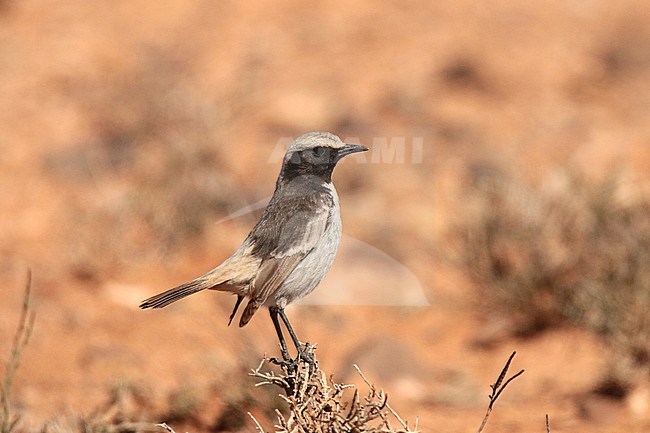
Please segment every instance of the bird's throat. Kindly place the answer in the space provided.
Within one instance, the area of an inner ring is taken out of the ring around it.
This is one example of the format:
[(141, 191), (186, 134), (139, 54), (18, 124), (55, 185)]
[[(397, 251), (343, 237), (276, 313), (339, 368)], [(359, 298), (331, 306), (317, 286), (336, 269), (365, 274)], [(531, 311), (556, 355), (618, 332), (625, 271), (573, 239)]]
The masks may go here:
[(280, 176), (280, 179), (289, 182), (294, 180), (300, 176), (315, 176), (321, 178), (324, 182), (329, 183), (331, 182), (332, 173), (336, 163), (309, 164), (301, 161), (302, 162), (295, 163), (289, 160), (284, 163)]

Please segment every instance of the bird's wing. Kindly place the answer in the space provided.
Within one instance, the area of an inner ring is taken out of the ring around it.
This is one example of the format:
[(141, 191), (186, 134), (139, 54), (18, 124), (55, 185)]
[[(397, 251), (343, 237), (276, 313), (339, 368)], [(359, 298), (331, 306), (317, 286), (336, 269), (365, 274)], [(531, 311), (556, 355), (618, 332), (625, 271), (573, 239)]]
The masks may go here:
[(269, 296), (273, 295), (305, 256), (311, 252), (321, 239), (327, 226), (330, 210), (333, 203), (331, 195), (327, 194), (315, 194), (308, 197), (287, 198), (270, 204), (262, 218), (250, 235), (259, 255), (264, 256), (256, 277), (252, 283), (250, 295), (251, 299), (244, 312), (240, 321), (240, 326), (244, 326), (250, 319), (256, 310), (266, 301)]

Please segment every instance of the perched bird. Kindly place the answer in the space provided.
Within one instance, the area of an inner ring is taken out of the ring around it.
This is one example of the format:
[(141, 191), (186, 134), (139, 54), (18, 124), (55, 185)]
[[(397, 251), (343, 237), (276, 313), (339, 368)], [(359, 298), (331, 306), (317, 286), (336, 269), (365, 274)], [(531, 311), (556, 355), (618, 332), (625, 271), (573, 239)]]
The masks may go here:
[(245, 326), (261, 306), (268, 307), (279, 341), (284, 362), (293, 362), (289, 355), (278, 317), (282, 319), (298, 352), (298, 357), (309, 358), (295, 334), (284, 311), (286, 306), (312, 292), (329, 270), (336, 254), (342, 231), (338, 196), (331, 179), (334, 167), (345, 155), (368, 150), (365, 146), (343, 143), (339, 137), (327, 132), (311, 132), (300, 136), (291, 143), (284, 157), (274, 193), (261, 218), (239, 248), (220, 265), (196, 279), (166, 291), (143, 301), (139, 308), (162, 308), (189, 295), (208, 289), (232, 293), (238, 297), (228, 322), (231, 323), (244, 299), (248, 300), (239, 321), (239, 327)]

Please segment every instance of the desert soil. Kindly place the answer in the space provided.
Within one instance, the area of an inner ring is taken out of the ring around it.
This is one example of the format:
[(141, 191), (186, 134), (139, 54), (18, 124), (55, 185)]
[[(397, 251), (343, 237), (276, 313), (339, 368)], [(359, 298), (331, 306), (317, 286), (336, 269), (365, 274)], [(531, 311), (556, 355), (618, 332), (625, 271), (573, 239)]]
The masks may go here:
[[(537, 181), (564, 164), (579, 167), (595, 176), (620, 165), (642, 186), (650, 167), (650, 18), (647, 1), (522, 1), (358, 2), (112, 1), (3, 0), (0, 7), (0, 354), (7, 355), (18, 316), (26, 270), (32, 268), (36, 326), (15, 382), (14, 401), (26, 430), (36, 430), (48, 421), (63, 424), (103, 406), (115, 389), (137, 389), (128, 409), (135, 418), (158, 422), (169, 405), (194, 402), (176, 431), (253, 431), (244, 411), (254, 411), (271, 427), (245, 372), (278, 349), (271, 323), (262, 312), (244, 329), (226, 326), (233, 298), (208, 292), (161, 311), (139, 311), (141, 299), (199, 275), (229, 255), (252, 227), (260, 210), (229, 215), (270, 196), (279, 167), (277, 152), (287, 140), (309, 130), (329, 130), (372, 147), (369, 157), (344, 162), (334, 175), (341, 199), (346, 237), (335, 267), (309, 303), (287, 310), (301, 337), (317, 344), (321, 367), (340, 381), (360, 382), (351, 365), (356, 363), (378, 385), (387, 390), (393, 406), (407, 419), (419, 418), (422, 431), (445, 432), (475, 431), (483, 417), (491, 385), (511, 351), (518, 351), (512, 369), (527, 369), (499, 400), (486, 431), (544, 432), (544, 414), (549, 414), (553, 432), (650, 432), (650, 386), (644, 384), (624, 401), (592, 395), (607, 366), (608, 345), (582, 330), (561, 328), (523, 339), (510, 336), (507, 317), (482, 309), (475, 283), (448, 260), (447, 232), (458, 220), (464, 182), (472, 170), (506, 170)], [(382, 141), (404, 136), (404, 157), (382, 153)], [(223, 415), (229, 405), (240, 406), (241, 427)]]

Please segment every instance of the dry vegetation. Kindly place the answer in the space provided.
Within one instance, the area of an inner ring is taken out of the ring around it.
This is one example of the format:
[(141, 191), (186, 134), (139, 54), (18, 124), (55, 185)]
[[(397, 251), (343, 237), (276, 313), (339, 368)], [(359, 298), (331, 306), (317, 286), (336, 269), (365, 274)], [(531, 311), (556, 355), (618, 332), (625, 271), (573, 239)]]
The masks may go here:
[[(363, 394), (353, 385), (337, 383), (322, 370), (305, 362), (300, 362), (297, 369), (290, 369), (283, 365), (281, 374), (261, 370), (267, 360), (263, 361), (250, 375), (261, 380), (258, 385), (272, 385), (286, 392), (283, 397), (289, 407), (289, 415), (285, 416), (281, 411), (277, 410), (278, 422), (275, 433), (334, 433), (339, 432), (400, 433), (419, 432), (417, 421), (412, 428), (397, 413), (389, 404), (387, 394), (382, 390), (377, 389), (361, 372), (356, 365), (355, 368), (367, 386), (367, 393)], [(264, 433), (263, 427), (253, 418), (260, 433)], [(310, 353), (315, 356), (312, 346)]]
[(0, 397), (1, 412), (0, 413), (0, 433), (10, 433), (15, 430), (21, 416), (15, 412), (12, 407), (12, 385), (20, 363), (21, 356), (30, 339), (34, 324), (35, 316), (30, 307), (31, 275), (29, 271), (27, 278), (19, 323), (15, 333), (9, 359), (6, 364), (3, 378), (1, 382)]
[(69, 187), (82, 183), (100, 186), (98, 191), (77, 194), (67, 210), (65, 233), (72, 270), (78, 277), (97, 278), (97, 273), (154, 257), (164, 257), (181, 243), (201, 236), (207, 223), (213, 223), (215, 214), (224, 214), (236, 199), (224, 169), (214, 169), (226, 165), (221, 154), (223, 150), (222, 115), (215, 103), (201, 99), (187, 79), (188, 72), (183, 62), (160, 50), (149, 49), (128, 78), (115, 78), (104, 87), (96, 87), (90, 82), (77, 82), (60, 79), (59, 87), (63, 95), (85, 112), (94, 137), (63, 152), (51, 152), (45, 159), (45, 169), (58, 181)]
[[(351, 163), (336, 172), (346, 235), (393, 258), (417, 280), (432, 307), (298, 306), (294, 311), (301, 335), (320, 342), (320, 363), (342, 383), (355, 380), (354, 362), (390, 392), (390, 401), (411, 419), (418, 413), (424, 431), (471, 431), (483, 412), (483, 387), (495, 365), (516, 346), (529, 373), (506, 397), (489, 425), (504, 431), (539, 431), (539, 417), (548, 410), (558, 431), (650, 432), (649, 327), (649, 201), (617, 173), (596, 181), (575, 170), (547, 175), (561, 160), (602, 173), (614, 158), (646, 179), (650, 169), (650, 19), (646, 2), (499, 1), (481, 6), (466, 0), (434, 2), (247, 2), (166, 0), (162, 2), (0, 0), (0, 273), (5, 281), (21, 279), (25, 263), (35, 270), (34, 294), (39, 308), (38, 332), (28, 347), (10, 398), (3, 400), (3, 426), (14, 425), (14, 410), (24, 408), (23, 422), (53, 433), (161, 429), (144, 421), (165, 419), (179, 431), (251, 431), (249, 411), (263, 423), (276, 421), (275, 407), (291, 418), (275, 387), (232, 382), (275, 348), (272, 327), (262, 319), (241, 330), (224, 327), (232, 300), (208, 295), (151, 315), (136, 310), (140, 299), (200, 273), (231, 253), (255, 222), (255, 214), (217, 225), (233, 211), (270, 195), (279, 164), (268, 159), (279, 139), (311, 130), (330, 130), (372, 146), (374, 139), (407, 138), (405, 162)], [(353, 246), (342, 250), (321, 291), (334, 287), (371, 296), (384, 279), (383, 265)], [(478, 175), (465, 197), (455, 189), (465, 168), (483, 160), (496, 160), (548, 180), (535, 185), (518, 175)], [(480, 348), (474, 344), (491, 324), (476, 318), (472, 304), (478, 296), (485, 301), (477, 310), (509, 319), (506, 336)], [(15, 304), (12, 290), (0, 290), (0, 347), (11, 351)], [(460, 267), (442, 264), (434, 252), (453, 247), (441, 238), (462, 215)], [(591, 410), (582, 410), (592, 390), (625, 398)], [(414, 136), (424, 139), (423, 161), (412, 164), (409, 143)], [(11, 358), (3, 392), (8, 395), (19, 358)], [(630, 392), (639, 383), (647, 388)]]
[[(275, 391), (282, 391), (281, 398), (288, 407), (288, 416), (267, 399), (267, 411), (277, 415), (274, 433), (335, 433), (346, 432), (389, 433), (413, 433), (420, 432), (417, 419), (412, 427), (388, 404), (388, 395), (367, 379), (358, 367), (354, 366), (368, 389), (363, 394), (355, 385), (338, 383), (319, 368), (314, 346), (305, 345), (314, 364), (301, 360), (296, 364), (280, 364), (280, 371), (264, 370), (265, 364), (274, 367), (278, 364), (266, 358), (249, 375), (258, 380), (255, 386), (257, 391), (269, 386)], [(147, 391), (127, 384), (123, 384), (113, 389), (106, 403), (87, 416), (60, 418), (46, 423), (41, 429), (41, 433), (132, 433), (160, 431), (164, 429), (171, 433), (176, 433), (168, 423), (187, 421), (198, 408), (195, 399), (184, 394), (173, 398), (169, 411), (162, 413), (152, 413), (148, 398)], [(0, 432), (7, 433), (26, 431), (19, 425), (20, 414), (12, 409), (12, 386), (23, 352), (29, 341), (34, 325), (35, 315), (30, 306), (31, 271), (25, 287), (23, 305), (10, 356), (5, 369), (0, 396), (2, 408), (0, 415)], [(523, 369), (506, 380), (507, 372), (516, 353), (512, 353), (491, 389), (487, 411), (477, 432), (482, 432), (500, 395), (511, 382), (522, 374)], [(259, 433), (265, 433), (264, 429), (251, 412), (247, 412)], [(227, 430), (235, 425), (226, 423), (214, 426), (212, 430), (217, 431)], [(166, 419), (164, 423), (156, 424), (145, 421), (146, 417)], [(258, 403), (265, 400), (263, 391), (257, 399)], [(240, 422), (244, 404), (238, 411)], [(237, 423), (237, 430), (241, 430), (242, 424)]]
[[(285, 391), (284, 401), (288, 404), (289, 416), (283, 415), (280, 409), (275, 409), (278, 419), (277, 433), (351, 432), (370, 432), (401, 433), (418, 432), (417, 422), (412, 430), (388, 403), (388, 398), (384, 390), (379, 390), (364, 377), (360, 370), (355, 366), (368, 387), (367, 395), (361, 397), (354, 385), (344, 385), (335, 382), (316, 366), (302, 361), (296, 366), (283, 365), (281, 374), (261, 370), (268, 360), (264, 359), (250, 375), (261, 380), (257, 385), (271, 385)], [(162, 428), (174, 432), (166, 423), (156, 424), (142, 420), (147, 414), (147, 391), (127, 385), (114, 388), (108, 401), (91, 414), (80, 418), (62, 418), (44, 424), (42, 433), (60, 433), (78, 431), (82, 433), (117, 433), (158, 431)], [(25, 287), (24, 301), (9, 360), (6, 366), (0, 394), (0, 433), (20, 432), (18, 424), (20, 417), (12, 408), (12, 384), (18, 368), (23, 351), (28, 343), (33, 329), (35, 316), (30, 307), (31, 273)], [(184, 422), (197, 408), (194, 399), (186, 396), (173, 399), (169, 411), (147, 416), (163, 418), (168, 422)], [(258, 421), (248, 412), (260, 433), (265, 433)], [(314, 346), (307, 348), (315, 360)], [(227, 425), (215, 426), (216, 431), (222, 431)], [(351, 399), (346, 395), (353, 392)], [(257, 401), (264, 401), (263, 395)], [(243, 415), (242, 407), (238, 415)]]
[(556, 172), (537, 187), (495, 172), (477, 176), (468, 195), (471, 217), (457, 231), (462, 247), (462, 264), (482, 286), (488, 311), (507, 315), (514, 323), (513, 331), (523, 336), (556, 326), (575, 325), (585, 328), (603, 337), (613, 349), (609, 372), (602, 385), (602, 392), (622, 396), (639, 381), (650, 380), (650, 232), (650, 199), (619, 172), (612, 172), (603, 179), (594, 180), (573, 169)]

